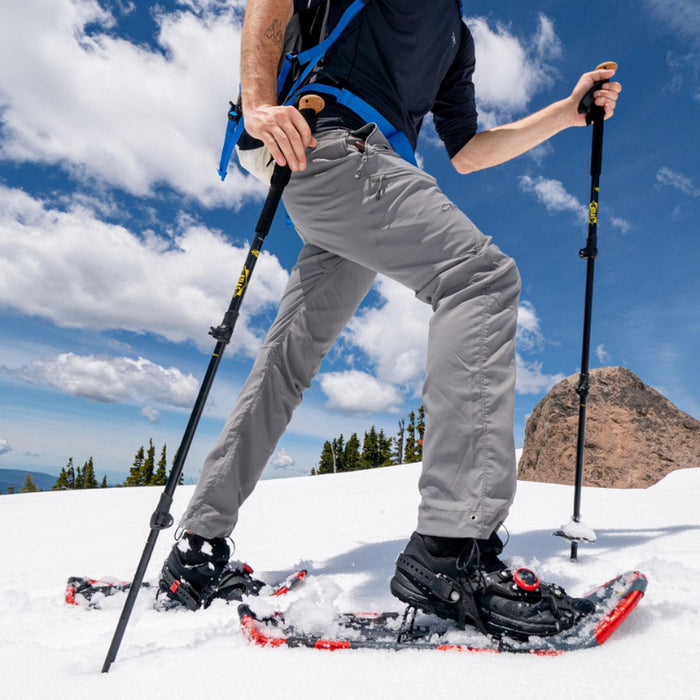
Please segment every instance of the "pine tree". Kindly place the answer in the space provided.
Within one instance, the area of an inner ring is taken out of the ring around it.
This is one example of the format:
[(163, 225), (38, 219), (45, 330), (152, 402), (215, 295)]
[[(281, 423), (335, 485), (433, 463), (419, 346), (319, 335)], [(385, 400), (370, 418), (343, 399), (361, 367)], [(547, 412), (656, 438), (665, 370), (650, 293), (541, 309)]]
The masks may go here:
[(60, 472), (56, 482), (52, 487), (51, 491), (59, 491), (66, 490), (70, 489), (68, 476), (65, 466)]
[(100, 484), (100, 487), (98, 488), (106, 488), (108, 487), (107, 484), (106, 474), (105, 474)]
[(342, 432), (339, 437), (333, 440), (331, 444), (335, 458), (336, 470), (338, 472), (346, 471), (345, 466), (345, 444)]
[(423, 455), (423, 440), (425, 432), (425, 410), (423, 405), (421, 404), (418, 410), (418, 417), (416, 425), (416, 429), (418, 434), (418, 438), (416, 448), (417, 457), (416, 461), (422, 461)]
[(84, 477), (82, 469), (79, 465), (75, 471), (75, 476), (74, 489), (84, 489)]
[(385, 436), (383, 429), (380, 429), (378, 436), (378, 466), (384, 466), (392, 464), (392, 439)]
[(68, 462), (66, 467), (67, 487), (68, 489), (72, 489), (76, 488), (76, 479), (75, 470), (73, 464), (73, 458), (71, 457)]
[(11, 495), (15, 493), (15, 487), (11, 485), (7, 487), (7, 495)]
[(362, 469), (374, 468), (380, 465), (382, 461), (379, 444), (378, 436), (374, 424), (369, 431), (365, 431), (362, 447), (361, 459)]
[(23, 484), (20, 490), (20, 493), (30, 493), (38, 491), (37, 487), (30, 473), (25, 473)]
[(394, 451), (392, 455), (394, 464), (404, 464), (404, 451), (405, 429), (405, 420), (401, 418), (398, 422), (399, 429), (394, 440)]
[(355, 471), (361, 469), (360, 442), (356, 433), (352, 433), (345, 446), (343, 462), (343, 471)]
[(165, 485), (167, 481), (167, 469), (166, 444), (164, 444), (162, 448), (160, 456), (155, 473), (154, 473), (150, 483), (153, 485)]
[(139, 486), (143, 485), (141, 480), (143, 464), (145, 460), (145, 455), (144, 448), (142, 445), (137, 452), (134, 459), (133, 465), (128, 476), (124, 482), (124, 486)]
[(332, 445), (330, 441), (325, 441), (322, 450), (317, 469), (312, 470), (312, 473), (321, 474), (330, 473), (334, 473), (334, 458)]
[(88, 489), (92, 489), (97, 488), (97, 482), (94, 469), (93, 459), (91, 455), (87, 462), (84, 464), (82, 473), (83, 481), (83, 488)]
[(150, 485), (153, 479), (155, 464), (155, 448), (152, 439), (149, 439), (149, 446), (141, 468), (140, 485)]
[(406, 435), (404, 451), (404, 459), (405, 463), (410, 463), (418, 461), (417, 444), (415, 426), (415, 412), (411, 411), (408, 417), (409, 421), (406, 430)]

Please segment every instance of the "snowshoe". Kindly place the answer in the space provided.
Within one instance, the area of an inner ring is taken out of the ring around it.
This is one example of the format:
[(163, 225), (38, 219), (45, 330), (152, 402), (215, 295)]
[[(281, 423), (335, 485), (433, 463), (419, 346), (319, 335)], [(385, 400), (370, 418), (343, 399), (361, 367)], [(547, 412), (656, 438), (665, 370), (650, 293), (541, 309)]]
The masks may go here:
[[(290, 574), (280, 581), (272, 585), (252, 576), (254, 570), (247, 564), (230, 560), (226, 566), (218, 587), (220, 592), (216, 597), (223, 598), (228, 602), (241, 600), (244, 595), (267, 596), (282, 596), (294, 588), (306, 578), (307, 571), (303, 569)], [(95, 578), (82, 576), (70, 576), (65, 587), (65, 602), (71, 605), (100, 609), (105, 606), (105, 599), (127, 592), (131, 587), (131, 582), (112, 577)], [(159, 581), (143, 581), (141, 587), (154, 597), (154, 608), (161, 610), (182, 607), (179, 602), (161, 598), (157, 601), (154, 594), (158, 591)]]
[(416, 619), (416, 608), (409, 607), (404, 614), (392, 611), (365, 613), (340, 613), (321, 631), (316, 620), (311, 620), (308, 630), (301, 621), (291, 622), (280, 612), (258, 614), (249, 605), (241, 604), (238, 608), (243, 633), (251, 643), (272, 648), (285, 647), (304, 647), (322, 650), (363, 649), (416, 650), (451, 652), (523, 653), (550, 656), (599, 646), (607, 641), (634, 610), (644, 595), (648, 580), (640, 571), (629, 571), (591, 590), (583, 599), (595, 610), (572, 627), (550, 636), (531, 636), (526, 642), (500, 635), (482, 635), (474, 628), (460, 630), (454, 621), (427, 615), (420, 619)]

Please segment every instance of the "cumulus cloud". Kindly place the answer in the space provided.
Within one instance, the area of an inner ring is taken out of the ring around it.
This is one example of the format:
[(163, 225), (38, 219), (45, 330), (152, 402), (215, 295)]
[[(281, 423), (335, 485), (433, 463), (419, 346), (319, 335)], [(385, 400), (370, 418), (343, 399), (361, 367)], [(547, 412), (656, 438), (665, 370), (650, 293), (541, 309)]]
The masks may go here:
[(548, 211), (557, 212), (572, 212), (578, 221), (585, 222), (588, 218), (588, 208), (573, 195), (568, 192), (561, 181), (540, 176), (534, 178), (529, 176), (521, 176), (519, 180), (520, 186), (523, 191), (534, 194), (538, 200), (542, 203)]
[(694, 198), (700, 196), (700, 189), (695, 186), (690, 178), (683, 174), (664, 166), (657, 172), (656, 179), (659, 184), (672, 187), (685, 194)]
[(9, 443), (6, 439), (0, 438), (0, 455), (5, 454), (13, 450)]
[(36, 360), (19, 369), (0, 368), (0, 373), (31, 384), (53, 387), (58, 390), (76, 396), (106, 403), (154, 403), (174, 407), (190, 407), (194, 401), (199, 387), (199, 381), (191, 374), (185, 375), (176, 367), (164, 368), (144, 358), (115, 357), (100, 355), (83, 356), (72, 353), (62, 353), (55, 357), (43, 360)]
[(487, 19), (482, 17), (467, 18), (467, 23), (474, 38), (476, 50), (476, 65), (474, 80), (482, 126), (488, 127), (509, 118), (514, 114), (525, 110), (536, 93), (550, 84), (553, 76), (552, 62), (561, 55), (561, 44), (556, 34), (553, 21), (543, 14), (539, 14), (537, 31), (529, 38), (519, 38), (512, 34), (507, 26), (498, 22), (493, 28)]
[(522, 301), (519, 306), (517, 321), (517, 335), (516, 339), (518, 347), (523, 350), (530, 350), (541, 349), (544, 343), (544, 338), (541, 332), (540, 322), (533, 304), (527, 301)]
[[(0, 186), (0, 306), (50, 320), (60, 326), (102, 330), (116, 328), (140, 333), (151, 332), (174, 342), (193, 340), (203, 348), (210, 348), (209, 327), (219, 323), (227, 306), (247, 253), (247, 248), (232, 246), (221, 234), (191, 222), (184, 221), (180, 229), (167, 239), (148, 232), (140, 237), (124, 227), (103, 222), (82, 205), (73, 205), (63, 212), (19, 190)], [(251, 326), (253, 315), (278, 303), (288, 276), (276, 257), (264, 252), (260, 256), (231, 345), (234, 351), (252, 357), (261, 341), (261, 333)]]
[[(534, 177), (525, 175), (519, 178), (520, 187), (524, 192), (531, 193), (544, 205), (547, 211), (561, 213), (571, 213), (580, 224), (585, 224), (588, 220), (588, 207), (568, 191), (561, 181), (540, 176)], [(610, 215), (607, 222), (625, 234), (631, 230), (632, 226), (628, 221), (618, 216)]]
[(431, 307), (417, 300), (411, 290), (388, 278), (381, 276), (374, 287), (381, 299), (378, 305), (364, 309), (351, 320), (344, 338), (363, 351), (376, 371), (377, 377), (382, 381), (399, 385), (412, 383), (421, 378), (424, 370), (427, 346), (428, 323), (432, 313)]
[(328, 399), (327, 408), (343, 412), (365, 414), (396, 410), (402, 398), (396, 387), (389, 383), (380, 381), (368, 373), (356, 370), (350, 370), (339, 372), (330, 372), (319, 375), (319, 381), (323, 392)]
[(543, 366), (541, 362), (533, 361), (527, 361), (518, 353), (516, 356), (516, 392), (522, 394), (535, 394), (547, 392), (556, 383), (566, 377), (560, 373), (548, 375), (541, 370)]
[(685, 40), (689, 40), (694, 46), (700, 46), (700, 4), (695, 0), (645, 0), (644, 3), (655, 17), (667, 25), (669, 29)]
[(598, 359), (601, 364), (605, 365), (610, 362), (611, 357), (609, 353), (605, 349), (603, 344), (599, 344), (595, 350), (596, 355)]
[(294, 458), (283, 448), (279, 448), (273, 455), (268, 462), (268, 465), (274, 469), (285, 469), (294, 466), (295, 462)]
[(261, 192), (260, 185), (233, 167), (227, 183), (220, 183), (216, 174), (228, 100), (234, 98), (238, 81), (241, 2), (189, 1), (186, 9), (168, 13), (161, 9), (157, 15), (156, 48), (131, 42), (112, 31), (119, 21), (95, 0), (36, 0), (4, 3), (0, 35), (0, 110), (1, 128), (0, 157), (8, 161), (59, 164), (80, 180), (103, 182), (140, 196), (153, 194), (155, 186), (165, 184), (207, 205), (235, 205)]
[(143, 406), (140, 412), (150, 423), (155, 424), (159, 423), (160, 411), (151, 406)]

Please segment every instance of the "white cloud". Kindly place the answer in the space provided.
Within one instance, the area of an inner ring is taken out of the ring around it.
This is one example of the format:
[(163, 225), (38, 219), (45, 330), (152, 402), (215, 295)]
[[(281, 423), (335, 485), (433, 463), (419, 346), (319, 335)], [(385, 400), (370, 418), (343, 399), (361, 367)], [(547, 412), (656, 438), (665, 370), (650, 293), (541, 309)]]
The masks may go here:
[(672, 187), (687, 195), (694, 197), (700, 196), (700, 189), (695, 186), (690, 178), (683, 174), (664, 166), (657, 172), (656, 179), (659, 184)]
[(160, 411), (151, 406), (143, 406), (140, 412), (150, 423), (155, 424), (159, 423)]
[(527, 350), (540, 349), (544, 342), (540, 327), (540, 323), (533, 304), (527, 301), (522, 301), (519, 306), (518, 310), (517, 325), (517, 333), (516, 340), (519, 348)]
[(632, 229), (631, 223), (626, 220), (616, 216), (611, 216), (610, 221), (611, 225), (620, 230), (624, 234), (629, 233)]
[(279, 448), (273, 455), (268, 462), (268, 465), (274, 469), (285, 469), (295, 465), (295, 459), (283, 448)]
[(673, 32), (697, 46), (700, 42), (700, 4), (695, 0), (644, 0), (646, 4), (654, 15), (666, 24)]
[(189, 7), (199, 10), (157, 13), (159, 51), (130, 41), (111, 32), (118, 20), (94, 0), (34, 0), (30, 3), (12, 0), (3, 4), (3, 20), (0, 24), (0, 109), (2, 124), (1, 158), (12, 161), (60, 164), (80, 180), (104, 182), (137, 195), (152, 195), (155, 186), (163, 183), (208, 205), (239, 205), (244, 198), (261, 193), (260, 185), (233, 168), (225, 185), (219, 182), (216, 174), (228, 103), (236, 94), (238, 81), (241, 3), (229, 3), (225, 12), (223, 2), (188, 2)]
[[(588, 207), (573, 195), (567, 191), (564, 185), (561, 181), (540, 176), (534, 177), (524, 175), (519, 178), (520, 187), (524, 192), (533, 193), (540, 202), (544, 204), (547, 211), (554, 212), (572, 213), (579, 223), (586, 224), (588, 220)], [(612, 215), (607, 220), (609, 224), (626, 234), (632, 229), (632, 225), (626, 220), (620, 217)]]
[(365, 414), (396, 410), (401, 401), (401, 395), (394, 385), (379, 380), (367, 373), (356, 370), (347, 371), (322, 373), (318, 378), (323, 392), (328, 398), (327, 408), (342, 412), (357, 413)]
[(489, 127), (501, 122), (518, 112), (525, 110), (533, 96), (540, 90), (550, 85), (553, 77), (552, 61), (561, 55), (561, 44), (556, 34), (553, 23), (547, 16), (540, 14), (536, 34), (526, 39), (521, 39), (513, 35), (505, 25), (497, 23), (493, 29), (486, 18), (480, 17), (467, 18), (467, 23), (474, 38), (476, 50), (476, 65), (474, 80), (482, 126)]
[(432, 312), (431, 307), (417, 300), (411, 290), (388, 278), (380, 276), (374, 288), (382, 298), (380, 304), (362, 311), (350, 321), (345, 337), (365, 353), (374, 367), (379, 380), (396, 384), (414, 384), (422, 381), (427, 347), (428, 325)]
[(556, 383), (565, 378), (564, 374), (559, 374), (548, 375), (542, 372), (542, 362), (526, 361), (518, 352), (516, 355), (516, 392), (522, 394), (534, 394), (546, 392)]
[(13, 450), (9, 443), (6, 439), (0, 438), (0, 455), (5, 454)]
[(564, 377), (560, 374), (549, 375), (542, 373), (542, 362), (529, 361), (524, 358), (522, 352), (537, 351), (544, 347), (546, 340), (541, 331), (540, 322), (533, 304), (525, 300), (520, 303), (518, 311), (518, 317), (516, 345), (519, 350), (516, 354), (516, 392), (521, 394), (538, 393), (549, 390), (555, 383)]
[[(247, 254), (247, 248), (231, 246), (220, 233), (185, 221), (169, 240), (148, 233), (142, 238), (123, 227), (103, 222), (83, 206), (75, 205), (65, 211), (57, 210), (19, 190), (0, 186), (0, 306), (48, 319), (60, 326), (98, 329), (121, 329), (140, 333), (151, 332), (174, 342), (192, 340), (204, 349), (212, 346), (207, 330), (221, 321)], [(261, 341), (260, 333), (250, 326), (252, 317), (278, 303), (288, 276), (276, 257), (264, 252), (260, 256), (231, 345), (234, 351), (253, 357)]]
[(595, 350), (596, 355), (599, 361), (604, 365), (608, 364), (611, 358), (610, 354), (606, 351), (603, 344), (599, 344)]
[(570, 194), (559, 180), (546, 178), (541, 176), (535, 178), (528, 176), (521, 176), (519, 180), (520, 186), (523, 191), (534, 194), (539, 201), (543, 203), (548, 211), (559, 212), (572, 212), (578, 220), (585, 222), (588, 218), (588, 208), (574, 196)]
[(140, 403), (151, 402), (174, 407), (190, 407), (194, 401), (199, 387), (199, 381), (191, 374), (185, 375), (176, 367), (164, 368), (141, 357), (137, 359), (96, 355), (81, 356), (73, 353), (63, 353), (51, 359), (37, 360), (19, 369), (0, 368), (0, 373), (31, 384), (49, 386), (72, 395), (106, 403)]

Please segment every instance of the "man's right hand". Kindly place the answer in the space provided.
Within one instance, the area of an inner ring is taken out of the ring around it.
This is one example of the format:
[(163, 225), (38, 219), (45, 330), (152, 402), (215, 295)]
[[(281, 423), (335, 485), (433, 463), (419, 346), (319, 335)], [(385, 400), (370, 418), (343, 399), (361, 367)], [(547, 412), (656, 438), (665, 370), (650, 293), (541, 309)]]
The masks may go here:
[(281, 166), (288, 165), (292, 171), (304, 170), (306, 166), (305, 149), (317, 145), (307, 122), (298, 110), (291, 106), (262, 105), (252, 109), (244, 109), (245, 125), (246, 130), (251, 136), (260, 140), (266, 145), (276, 163)]

